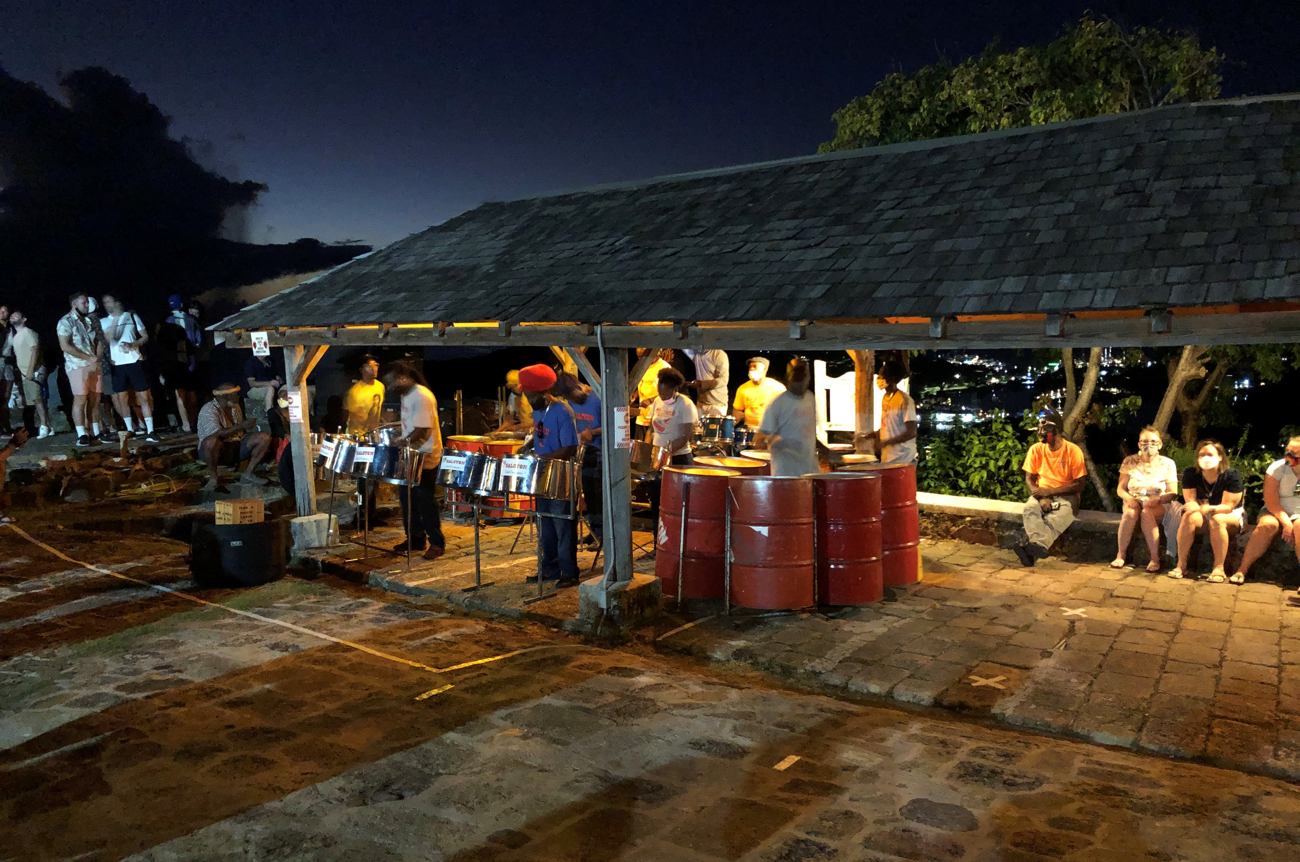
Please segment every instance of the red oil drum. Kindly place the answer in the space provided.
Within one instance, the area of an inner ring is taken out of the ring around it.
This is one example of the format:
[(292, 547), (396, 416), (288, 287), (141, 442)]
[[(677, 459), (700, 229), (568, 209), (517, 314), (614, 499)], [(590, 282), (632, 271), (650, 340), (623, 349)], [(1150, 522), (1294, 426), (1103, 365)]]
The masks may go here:
[(813, 490), (812, 479), (792, 477), (739, 476), (728, 480), (729, 487), (731, 564), (730, 602), (738, 607), (769, 610), (802, 609), (813, 604), (814, 556)]
[(882, 533), (882, 555), (885, 586), (906, 586), (919, 581), (920, 565), (919, 540), (920, 536), (919, 515), (916, 497), (916, 469), (914, 464), (862, 464), (862, 470), (881, 476)]
[[(725, 569), (724, 563), (726, 498), (729, 478), (738, 475), (735, 471), (700, 467), (668, 468), (663, 470), (659, 509), (660, 519), (657, 530), (655, 568), (665, 597), (676, 598), (679, 559), (682, 572), (682, 597), (693, 599), (721, 599), (724, 595)], [(686, 515), (684, 536), (682, 516), (684, 501)]]
[[(523, 446), (523, 440), (515, 439), (498, 439), (486, 438), (481, 450), (489, 455), (498, 458), (516, 454)], [(507, 504), (507, 499), (504, 495), (483, 498), (483, 517), (490, 519), (499, 519), (507, 517), (520, 517), (515, 513), (509, 513), (502, 511)], [(509, 495), (509, 506), (516, 510), (531, 511), (533, 507), (533, 497), (521, 495)]]
[(696, 466), (706, 467), (716, 469), (727, 469), (736, 471), (739, 475), (767, 475), (770, 471), (770, 465), (766, 462), (748, 458), (733, 456), (698, 456), (693, 460)]
[(807, 474), (813, 482), (816, 535), (818, 602), (825, 605), (864, 605), (882, 600), (884, 591), (882, 553), (881, 492), (882, 481), (876, 473), (837, 473)]

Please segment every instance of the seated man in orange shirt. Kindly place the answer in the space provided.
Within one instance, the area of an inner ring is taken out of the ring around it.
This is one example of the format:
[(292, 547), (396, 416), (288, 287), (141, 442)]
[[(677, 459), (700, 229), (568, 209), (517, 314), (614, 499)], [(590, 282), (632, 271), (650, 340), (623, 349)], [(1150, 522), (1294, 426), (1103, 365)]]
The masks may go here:
[(1087, 472), (1082, 450), (1063, 436), (1063, 420), (1055, 410), (1046, 409), (1039, 412), (1039, 442), (1031, 446), (1022, 467), (1031, 495), (1024, 508), (1023, 517), (1026, 540), (1013, 549), (1023, 566), (1030, 567), (1048, 554), (1048, 549), (1075, 520)]

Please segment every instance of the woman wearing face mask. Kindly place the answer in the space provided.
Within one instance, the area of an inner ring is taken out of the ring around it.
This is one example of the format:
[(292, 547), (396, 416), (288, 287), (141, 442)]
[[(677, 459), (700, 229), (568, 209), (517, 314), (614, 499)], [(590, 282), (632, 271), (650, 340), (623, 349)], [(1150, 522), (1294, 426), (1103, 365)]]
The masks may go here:
[(1300, 562), (1300, 530), (1296, 530), (1300, 523), (1300, 434), (1287, 440), (1283, 457), (1268, 466), (1263, 479), (1263, 507), (1245, 550), (1240, 568), (1229, 580), (1235, 584), (1243, 584), (1250, 569), (1279, 536), (1284, 546), (1288, 546)]
[(1240, 474), (1230, 467), (1225, 449), (1217, 440), (1201, 440), (1195, 447), (1196, 465), (1186, 469), (1181, 477), (1185, 504), (1178, 532), (1178, 566), (1167, 574), (1170, 578), (1180, 579), (1184, 577), (1193, 540), (1202, 527), (1208, 533), (1213, 553), (1213, 569), (1207, 580), (1213, 583), (1223, 583), (1226, 579), (1224, 567), (1231, 540), (1242, 528), (1244, 511), (1241, 507), (1244, 487)]
[(1149, 552), (1148, 572), (1156, 573), (1160, 571), (1159, 552), (1159, 527), (1168, 503), (1176, 499), (1178, 484), (1177, 468), (1173, 459), (1160, 455), (1162, 440), (1159, 430), (1147, 425), (1139, 434), (1137, 454), (1129, 456), (1121, 463), (1117, 491), (1123, 505), (1123, 513), (1119, 528), (1117, 557), (1111, 564), (1111, 568), (1122, 568), (1125, 564), (1125, 555), (1136, 527), (1139, 523)]

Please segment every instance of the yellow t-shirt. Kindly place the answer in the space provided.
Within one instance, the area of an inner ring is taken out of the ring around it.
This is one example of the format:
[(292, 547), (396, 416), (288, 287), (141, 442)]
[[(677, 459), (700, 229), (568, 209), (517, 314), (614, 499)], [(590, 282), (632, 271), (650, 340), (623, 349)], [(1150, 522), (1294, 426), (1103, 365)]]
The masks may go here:
[(358, 380), (348, 390), (345, 396), (345, 408), (347, 415), (347, 429), (352, 432), (372, 430), (379, 425), (385, 390), (384, 384), (378, 380), (368, 383)]
[(646, 370), (637, 386), (638, 404), (641, 409), (636, 418), (636, 424), (642, 426), (648, 426), (650, 422), (649, 413), (650, 406), (658, 397), (658, 377), (660, 370), (671, 367), (669, 363), (660, 357), (655, 359)]
[(1048, 488), (1058, 488), (1066, 486), (1087, 475), (1087, 469), (1081, 448), (1077, 445), (1067, 440), (1059, 451), (1053, 453), (1047, 444), (1041, 442), (1033, 444), (1028, 451), (1022, 468), (1024, 472), (1039, 475), (1038, 485)]
[(769, 377), (765, 377), (758, 383), (747, 380), (738, 388), (733, 401), (733, 410), (743, 411), (746, 428), (757, 430), (761, 424), (766, 409), (774, 400), (786, 390), (783, 384)]

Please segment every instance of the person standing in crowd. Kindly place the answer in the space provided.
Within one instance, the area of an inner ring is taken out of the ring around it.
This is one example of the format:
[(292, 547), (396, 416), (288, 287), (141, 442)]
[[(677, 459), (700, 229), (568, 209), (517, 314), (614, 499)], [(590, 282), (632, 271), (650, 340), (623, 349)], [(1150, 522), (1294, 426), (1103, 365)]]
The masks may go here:
[(809, 392), (811, 385), (811, 367), (806, 357), (797, 357), (789, 361), (786, 378), (786, 390), (773, 400), (764, 413), (755, 442), (761, 447), (766, 447), (771, 454), (771, 476), (797, 477), (821, 471), (816, 452), (817, 436), (816, 398)]
[(650, 423), (652, 444), (669, 451), (673, 466), (688, 466), (693, 463), (691, 441), (699, 416), (697, 408), (690, 398), (679, 392), (684, 384), (683, 374), (671, 367), (663, 367), (658, 374), (658, 393), (646, 412)]
[(1225, 448), (1217, 440), (1207, 439), (1198, 442), (1195, 448), (1196, 464), (1187, 468), (1182, 477), (1184, 504), (1177, 535), (1177, 566), (1168, 573), (1169, 578), (1182, 579), (1187, 572), (1191, 548), (1198, 532), (1208, 533), (1213, 557), (1213, 568), (1206, 581), (1221, 584), (1227, 579), (1224, 567), (1231, 542), (1244, 525), (1244, 485), (1239, 472), (1231, 468)]
[(520, 371), (512, 369), (506, 375), (506, 387), (509, 393), (497, 431), (531, 431), (533, 425), (532, 408), (528, 400), (524, 395), (520, 386)]
[(15, 386), (21, 394), (22, 403), (33, 408), (38, 428), (38, 440), (53, 435), (47, 407), (48, 395), (48, 377), (44, 366), (39, 336), (35, 330), (29, 326), (25, 315), (20, 309), (14, 309), (9, 318), (11, 332), (6, 350), (13, 358), (16, 374)]
[[(385, 390), (384, 384), (378, 379), (380, 364), (375, 356), (368, 354), (362, 357), (359, 367), (359, 377), (345, 393), (344, 406), (347, 417), (346, 431), (351, 434), (367, 434), (380, 426)], [(368, 523), (374, 525), (377, 521), (376, 499), (371, 487), (365, 478), (358, 478), (357, 491), (362, 500)]]
[(1114, 568), (1124, 568), (1126, 554), (1136, 527), (1140, 522), (1142, 534), (1147, 545), (1150, 561), (1145, 569), (1150, 573), (1160, 572), (1159, 529), (1168, 504), (1177, 498), (1178, 480), (1176, 463), (1170, 458), (1160, 455), (1162, 436), (1154, 426), (1147, 426), (1139, 433), (1137, 454), (1126, 457), (1120, 466), (1117, 492), (1123, 507), (1123, 513), (1119, 527), (1117, 555), (1110, 565)]
[(60, 347), (64, 354), (64, 366), (73, 396), (72, 419), (77, 438), (76, 445), (83, 447), (92, 445), (92, 435), (98, 439), (101, 433), (92, 405), (97, 405), (100, 395), (100, 363), (105, 351), (103, 335), (97, 320), (90, 315), (89, 297), (86, 293), (78, 291), (69, 296), (70, 311), (59, 320), (56, 329)]
[(211, 477), (207, 489), (220, 493), (228, 493), (228, 489), (222, 481), (219, 469), (223, 466), (237, 468), (241, 462), (248, 461), (240, 480), (243, 484), (266, 485), (266, 481), (256, 476), (253, 470), (265, 459), (272, 441), (268, 433), (254, 431), (254, 421), (244, 418), (239, 400), (239, 387), (234, 384), (225, 384), (213, 389), (214, 399), (203, 406), (197, 417), (197, 449), (200, 460), (207, 465)]
[(1275, 539), (1280, 538), (1284, 546), (1290, 547), (1300, 563), (1300, 542), (1296, 541), (1295, 525), (1300, 516), (1300, 496), (1297, 492), (1300, 481), (1300, 434), (1287, 440), (1282, 458), (1271, 463), (1265, 472), (1263, 483), (1263, 507), (1247, 545), (1239, 569), (1229, 580), (1235, 584), (1244, 583), (1250, 569), (1268, 549)]
[(736, 421), (755, 431), (760, 428), (766, 408), (786, 389), (781, 383), (768, 377), (769, 360), (762, 357), (752, 357), (747, 364), (747, 380), (739, 386), (733, 401), (733, 413)]
[(1065, 438), (1063, 433), (1064, 423), (1058, 411), (1046, 409), (1039, 412), (1038, 442), (1030, 447), (1022, 467), (1030, 494), (1023, 511), (1023, 522), (1026, 540), (1012, 548), (1023, 566), (1032, 567), (1038, 559), (1046, 557), (1051, 546), (1076, 519), (1087, 474), (1086, 466), (1081, 448)]
[(913, 464), (917, 457), (917, 432), (918, 418), (914, 401), (908, 393), (901, 390), (898, 385), (907, 378), (907, 371), (902, 362), (896, 359), (889, 359), (884, 362), (876, 376), (876, 387), (884, 391), (881, 403), (879, 432), (865, 435), (874, 440), (879, 461), (883, 464)]
[[(569, 460), (575, 456), (579, 443), (577, 424), (574, 411), (563, 400), (547, 398), (558, 382), (554, 369), (542, 364), (536, 364), (520, 369), (520, 386), (533, 407), (534, 424), (533, 451), (541, 458)], [(559, 500), (537, 497), (535, 501), (539, 548), (538, 572), (526, 579), (528, 583), (554, 580), (560, 587), (576, 585), (579, 579), (576, 552), (576, 521), (568, 500)]]
[(573, 412), (580, 444), (584, 445), (581, 469), (581, 481), (591, 541), (599, 545), (603, 540), (602, 441), (602, 402), (590, 387), (580, 382), (576, 375), (569, 372), (562, 372), (557, 375), (556, 394), (566, 400)]
[[(28, 440), (28, 431), (24, 428), (20, 427), (10, 435), (8, 442), (0, 449), (0, 492), (2, 494), (7, 474), (7, 460)], [(0, 525), (15, 523), (14, 519), (0, 511)]]
[(11, 332), (11, 313), (6, 305), (0, 304), (0, 433), (11, 433), (10, 399), (17, 382), (17, 375), (12, 357), (12, 349), (9, 343)]
[(248, 387), (245, 399), (245, 415), (262, 426), (266, 424), (268, 414), (273, 407), (275, 394), (283, 382), (270, 356), (260, 356), (251, 353), (243, 365), (243, 372)]
[(729, 359), (725, 351), (717, 349), (709, 350), (686, 350), (685, 353), (694, 365), (695, 379), (688, 384), (696, 393), (696, 404), (702, 417), (713, 418), (725, 417), (727, 413), (729, 374)]
[(103, 298), (106, 314), (100, 323), (108, 344), (113, 382), (113, 402), (129, 434), (137, 431), (132, 404), (132, 394), (144, 424), (145, 441), (158, 443), (155, 433), (152, 396), (152, 383), (143, 355), (143, 349), (149, 338), (143, 322), (135, 312), (127, 309), (118, 297), (106, 294)]
[[(638, 382), (634, 405), (638, 410), (635, 421), (637, 428), (636, 439), (649, 439), (651, 435), (649, 406), (658, 396), (659, 372), (670, 367), (671, 351), (655, 351), (655, 357), (649, 364)], [(653, 350), (646, 348), (636, 348), (636, 356), (639, 361)]]
[(212, 346), (211, 335), (204, 330), (203, 308), (197, 299), (190, 299), (185, 304), (185, 312), (192, 322), (190, 333), (194, 352), (193, 377), (196, 390), (207, 388), (211, 370), (210, 365)]
[(156, 326), (154, 341), (158, 349), (160, 376), (164, 385), (174, 392), (178, 416), (182, 433), (193, 433), (198, 404), (195, 370), (197, 365), (196, 345), (199, 337), (196, 323), (184, 310), (183, 300), (179, 294), (168, 296), (169, 315)]
[(436, 400), (419, 368), (410, 360), (399, 360), (392, 364), (388, 373), (389, 386), (401, 397), (401, 434), (397, 445), (413, 449), (424, 454), (423, 470), (419, 484), (401, 486), (400, 500), (404, 527), (410, 527), (406, 540), (393, 549), (399, 553), (423, 551), (424, 559), (437, 559), (445, 553), (445, 540), (441, 529), (440, 514), (435, 494), (437, 469), (443, 453), (443, 444)]

